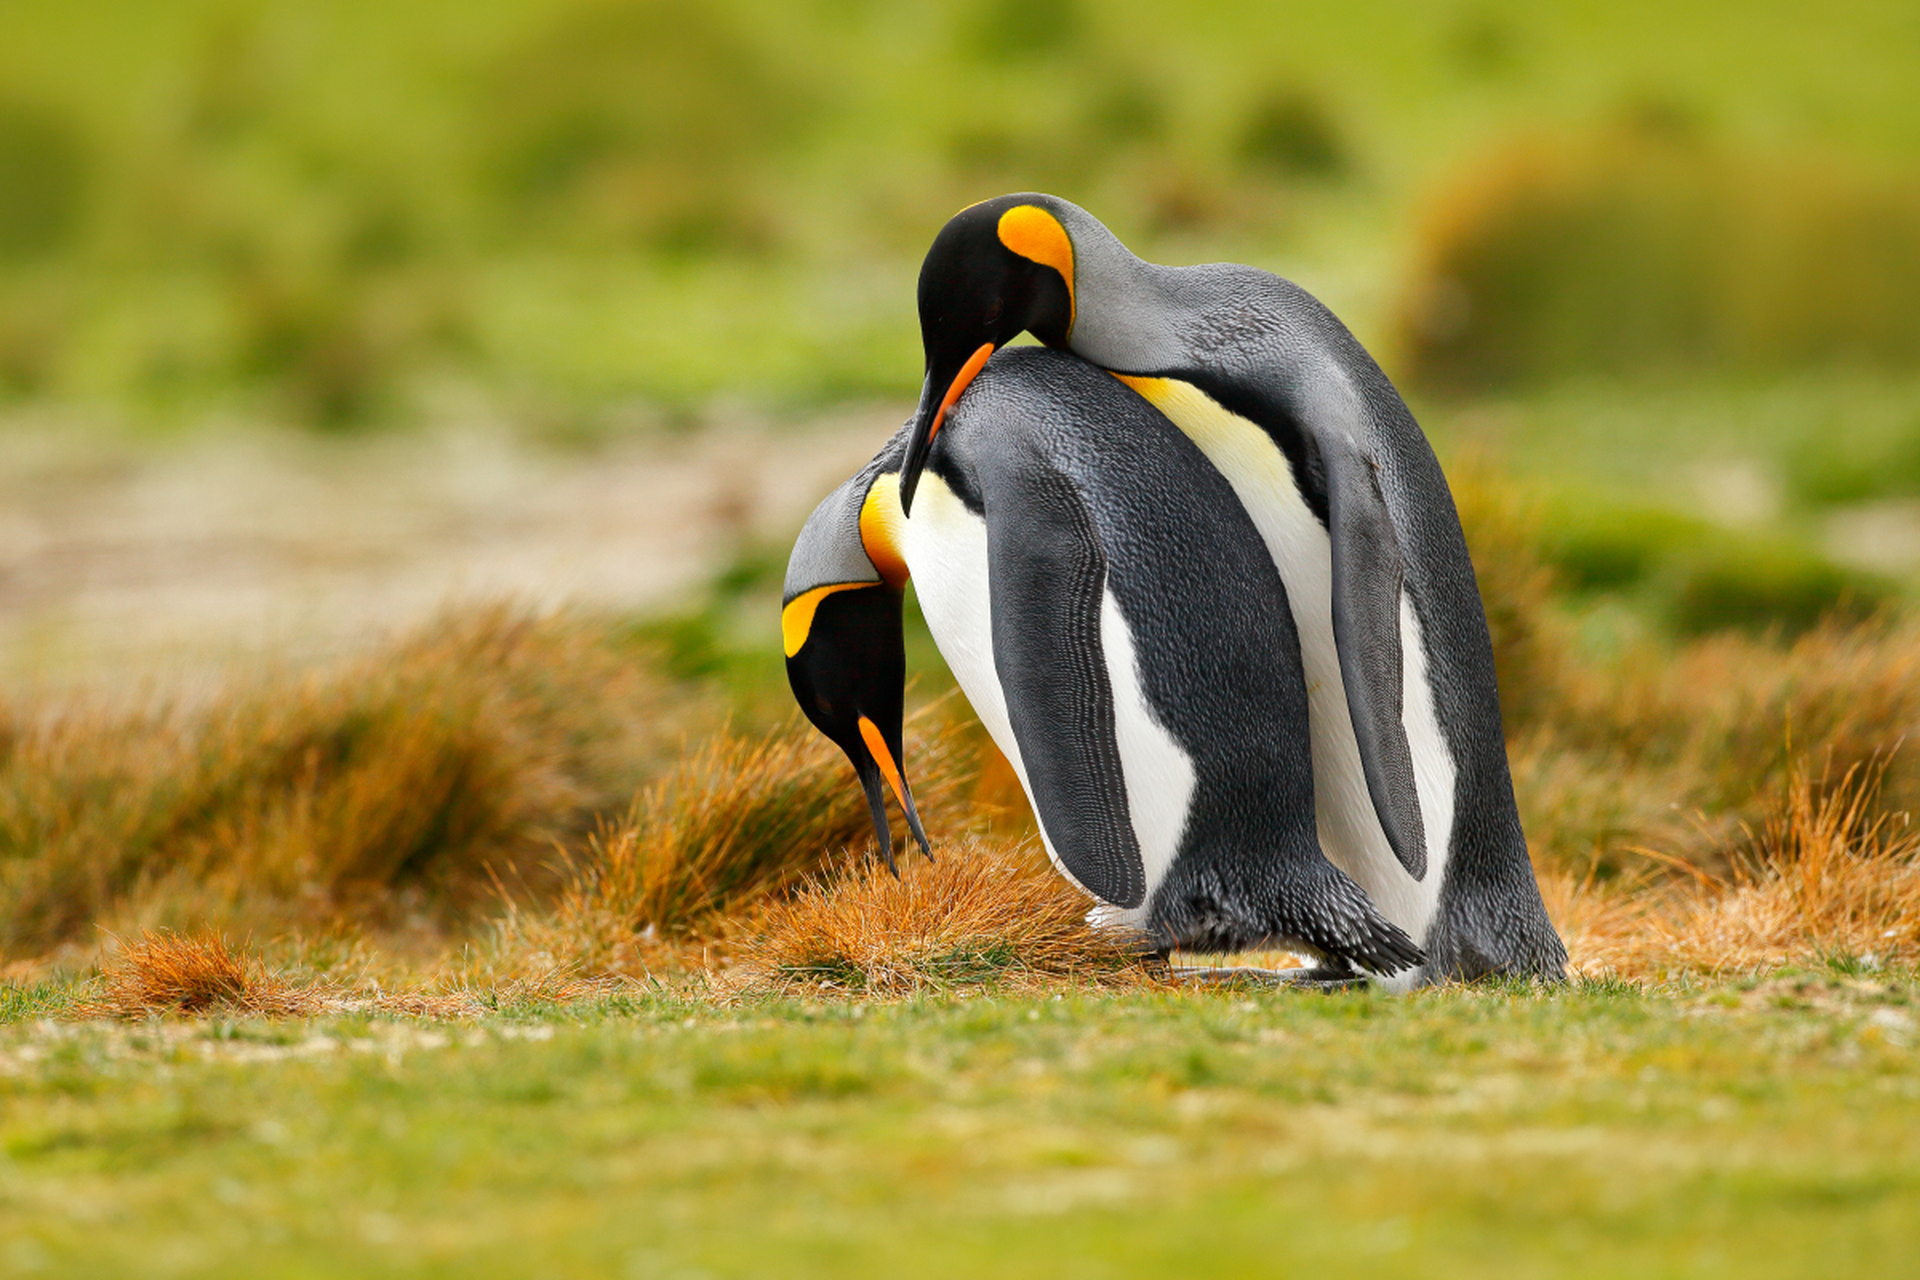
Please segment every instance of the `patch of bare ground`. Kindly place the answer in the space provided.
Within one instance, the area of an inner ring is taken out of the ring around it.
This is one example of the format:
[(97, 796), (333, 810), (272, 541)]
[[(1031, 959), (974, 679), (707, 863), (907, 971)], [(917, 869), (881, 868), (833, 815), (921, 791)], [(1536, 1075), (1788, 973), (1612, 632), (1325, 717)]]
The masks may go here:
[(565, 448), (488, 421), (484, 407), (462, 405), (457, 428), (328, 437), (251, 427), (147, 445), (92, 436), (78, 424), (43, 425), (10, 417), (0, 438), (0, 674), (11, 687), (97, 688), (120, 696), (147, 674), (190, 672), (215, 680), (262, 657), (309, 662), (362, 652), (372, 637), (418, 626), (440, 613), (506, 597), (554, 606), (627, 612), (667, 605), (703, 584), (746, 542), (788, 536), (818, 496), (858, 467), (897, 426), (906, 407), (846, 407), (794, 424), (726, 410), (692, 430), (638, 429)]

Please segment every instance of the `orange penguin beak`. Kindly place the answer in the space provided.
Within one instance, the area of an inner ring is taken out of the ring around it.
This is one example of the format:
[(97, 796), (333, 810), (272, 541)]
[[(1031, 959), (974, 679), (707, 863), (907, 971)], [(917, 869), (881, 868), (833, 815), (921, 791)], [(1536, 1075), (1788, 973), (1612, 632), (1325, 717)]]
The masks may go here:
[(910, 514), (912, 500), (921, 473), (924, 469), (932, 444), (952, 406), (985, 365), (996, 349), (993, 343), (985, 343), (976, 349), (957, 369), (949, 373), (930, 367), (915, 416), (900, 474), (900, 501), (903, 512)]

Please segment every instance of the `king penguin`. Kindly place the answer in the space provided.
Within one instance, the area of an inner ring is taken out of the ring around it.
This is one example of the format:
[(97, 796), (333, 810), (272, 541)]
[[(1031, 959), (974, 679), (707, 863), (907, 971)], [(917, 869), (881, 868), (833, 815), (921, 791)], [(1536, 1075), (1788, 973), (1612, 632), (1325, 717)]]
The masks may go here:
[[(1330, 310), (1294, 284), (1256, 268), (1227, 264), (1172, 268), (1142, 261), (1085, 210), (1054, 196), (1024, 192), (965, 208), (934, 239), (917, 286), (927, 374), (900, 468), (901, 507), (918, 523), (916, 497), (938, 436), (989, 356), (1023, 331), (1113, 373), (1185, 432), (1230, 485), (1283, 582), (1297, 631), (1309, 698), (1317, 822), (1325, 854), (1427, 953), (1413, 983), (1497, 974), (1562, 978), (1566, 952), (1541, 903), (1512, 791), (1488, 628), (1461, 528), (1441, 467), (1406, 404), (1369, 354)], [(1199, 559), (1184, 568), (1211, 577), (1218, 563)]]
[(1103, 904), (1107, 922), (1139, 930), (1159, 950), (1232, 951), (1286, 945), (1321, 957), (1307, 981), (1340, 981), (1356, 968), (1387, 977), (1421, 965), (1421, 950), (1323, 855), (1316, 829), (1306, 687), (1284, 583), (1229, 484), (1162, 414), (1094, 367), (1063, 353), (1023, 347), (985, 361), (964, 402), (951, 407), (927, 459), (912, 520), (899, 503), (910, 423), (863, 470), (824, 499), (801, 530), (784, 583), (783, 628), (791, 685), (806, 714), (850, 755), (874, 805), (883, 850), (888, 847), (877, 779), (886, 776), (920, 835), (900, 765), (900, 589), (910, 574), (934, 639), (978, 716), (1021, 780), (1054, 865)]

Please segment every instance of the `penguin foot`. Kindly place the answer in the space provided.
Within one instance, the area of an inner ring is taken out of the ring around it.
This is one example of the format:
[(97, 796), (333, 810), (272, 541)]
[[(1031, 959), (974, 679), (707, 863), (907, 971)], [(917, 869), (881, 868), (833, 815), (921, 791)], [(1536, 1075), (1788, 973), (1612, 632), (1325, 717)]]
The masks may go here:
[(1269, 987), (1289, 987), (1328, 992), (1364, 988), (1368, 981), (1365, 976), (1343, 967), (1323, 965), (1285, 969), (1246, 967), (1171, 966), (1173, 979), (1211, 985), (1239, 985)]

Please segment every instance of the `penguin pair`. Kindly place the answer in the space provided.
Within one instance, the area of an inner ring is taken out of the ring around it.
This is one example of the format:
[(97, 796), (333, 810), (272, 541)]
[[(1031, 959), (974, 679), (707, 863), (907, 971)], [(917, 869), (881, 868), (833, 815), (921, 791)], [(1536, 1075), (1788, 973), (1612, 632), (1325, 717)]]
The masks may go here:
[(902, 505), (912, 425), (817, 507), (796, 542), (784, 588), (783, 630), (790, 680), (804, 713), (848, 754), (866, 788), (884, 853), (892, 864), (880, 783), (894, 789), (916, 840), (926, 846), (902, 766), (900, 592), (910, 573), (933, 637), (982, 722), (1020, 777), (1055, 865), (1156, 947), (1220, 952), (1289, 945), (1323, 957), (1318, 979), (1413, 973), (1424, 959), (1418, 945), (1323, 855), (1317, 828), (1308, 693), (1286, 584), (1227, 480), (1166, 416), (1103, 372), (1068, 354), (1021, 347), (983, 360), (963, 399), (946, 406), (936, 447), (924, 453), (911, 520)]
[[(1111, 903), (1145, 902), (1149, 923), (1191, 941), (1244, 942), (1256, 926), (1199, 924), (1206, 913), (1294, 925), (1324, 902), (1332, 920), (1385, 919), (1346, 955), (1388, 973), (1410, 939), (1424, 952), (1423, 981), (1501, 974), (1562, 978), (1566, 954), (1541, 902), (1513, 797), (1486, 618), (1450, 490), (1425, 436), (1385, 374), (1338, 319), (1295, 284), (1254, 268), (1220, 263), (1175, 269), (1141, 261), (1085, 210), (1056, 197), (1026, 192), (963, 209), (936, 237), (918, 281), (927, 377), (914, 419), (872, 473), (898, 471), (899, 528), (936, 638), (988, 727), (1026, 752), (1028, 791), (1067, 870)], [(1111, 758), (1088, 753), (1073, 794), (1074, 817), (1126, 795), (1145, 868), (1138, 879), (1123, 856), (1085, 852), (1031, 762), (1047, 750), (1085, 751), (1084, 710), (1121, 687), (1140, 689), (1142, 713), (1113, 731), (1142, 764), (1172, 740), (1196, 781), (1167, 765), (1149, 799), (1118, 785)], [(1183, 733), (1267, 733), (1288, 740), (1268, 762), (1279, 803), (1247, 826), (1245, 789), (1207, 810), (1201, 748)], [(1020, 563), (1091, 572), (1063, 547), (1101, 545), (1108, 582), (1153, 581), (1145, 596), (1116, 596), (1129, 639), (1120, 644), (1104, 596), (1092, 614), (1083, 580), (1002, 585), (992, 549), (1008, 538), (1028, 543)], [(1081, 375), (1024, 361), (1007, 373), (989, 411), (970, 389), (996, 352), (1023, 331), (1116, 376), (1100, 394)], [(992, 609), (972, 618), (928, 585), (980, 562), (986, 539)], [(1160, 900), (1187, 884), (1183, 859), (1207, 850), (1192, 883), (1237, 886), (1189, 911)], [(1319, 842), (1301, 844), (1292, 811), (1310, 793)], [(1299, 669), (1292, 681), (1254, 673), (1253, 648)], [(1098, 672), (1047, 655), (1052, 645), (1106, 657)], [(1328, 885), (1358, 885), (1376, 916), (1352, 917), (1349, 897)], [(1249, 888), (1269, 863), (1289, 868), (1257, 893)], [(1258, 607), (1274, 613), (1263, 632), (1241, 613)], [(1330, 883), (1316, 869), (1320, 850), (1342, 876)], [(1037, 390), (1043, 384), (1090, 398), (1069, 402)], [(1193, 449), (1179, 462), (1168, 422)], [(1234, 660), (1208, 656), (1230, 634)], [(964, 419), (981, 439), (949, 440)], [(1301, 695), (1310, 745), (1299, 740)], [(1158, 870), (1148, 849), (1173, 851)], [(1121, 382), (1138, 398), (1112, 399)]]

